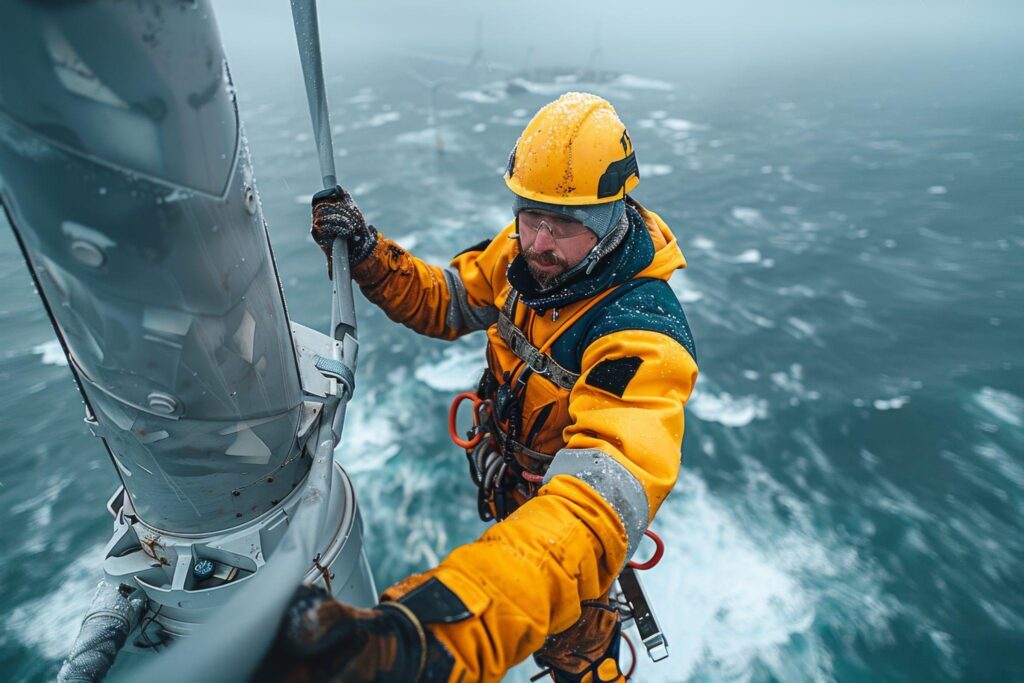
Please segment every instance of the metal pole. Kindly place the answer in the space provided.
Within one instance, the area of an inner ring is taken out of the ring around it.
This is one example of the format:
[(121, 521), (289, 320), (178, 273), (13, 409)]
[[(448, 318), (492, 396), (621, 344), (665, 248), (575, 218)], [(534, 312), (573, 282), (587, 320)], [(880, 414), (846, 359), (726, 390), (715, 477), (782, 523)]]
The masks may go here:
[[(316, 0), (290, 0), (299, 54), (324, 188), (334, 187), (337, 183), (330, 118), (324, 82)], [(333, 301), (331, 334), (344, 348), (338, 348), (334, 357), (354, 369), (355, 358), (348, 355), (355, 352), (356, 326), (354, 304), (348, 258), (348, 244), (343, 240), (335, 240), (332, 249), (333, 268), (334, 272), (332, 296)], [(352, 337), (352, 342), (346, 343), (346, 336)]]

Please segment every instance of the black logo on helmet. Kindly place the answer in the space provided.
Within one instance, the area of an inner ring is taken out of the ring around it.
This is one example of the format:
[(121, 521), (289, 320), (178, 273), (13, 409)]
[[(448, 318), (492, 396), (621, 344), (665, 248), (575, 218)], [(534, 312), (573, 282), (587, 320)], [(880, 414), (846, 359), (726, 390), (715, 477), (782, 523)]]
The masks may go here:
[(505, 175), (510, 178), (513, 176), (518, 142), (513, 148), (509, 156)]
[(630, 153), (626, 158), (611, 163), (599, 180), (597, 195), (598, 199), (616, 195), (622, 191), (626, 182), (630, 176), (636, 176), (639, 180), (639, 173), (635, 153)]

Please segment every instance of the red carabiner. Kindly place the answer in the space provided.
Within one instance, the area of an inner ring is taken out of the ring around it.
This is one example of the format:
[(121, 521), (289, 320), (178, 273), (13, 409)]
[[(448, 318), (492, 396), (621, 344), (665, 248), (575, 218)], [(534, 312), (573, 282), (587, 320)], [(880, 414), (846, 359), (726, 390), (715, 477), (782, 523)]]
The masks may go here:
[[(448, 425), (449, 427), (449, 434), (453, 442), (458, 446), (465, 449), (472, 449), (480, 442), (483, 437), (483, 433), (478, 429), (479, 424), (477, 414), (478, 406), (484, 402), (475, 393), (465, 392), (456, 396), (450, 408)], [(465, 440), (459, 437), (456, 425), (457, 412), (460, 405), (466, 399), (471, 400), (473, 405), (473, 419), (474, 427), (477, 431), (476, 435), (470, 440)]]
[(655, 533), (648, 528), (644, 534), (653, 540), (656, 546), (653, 556), (645, 562), (639, 562), (629, 561), (628, 566), (634, 569), (642, 571), (651, 569), (659, 563), (664, 553), (664, 544), (661, 538)]

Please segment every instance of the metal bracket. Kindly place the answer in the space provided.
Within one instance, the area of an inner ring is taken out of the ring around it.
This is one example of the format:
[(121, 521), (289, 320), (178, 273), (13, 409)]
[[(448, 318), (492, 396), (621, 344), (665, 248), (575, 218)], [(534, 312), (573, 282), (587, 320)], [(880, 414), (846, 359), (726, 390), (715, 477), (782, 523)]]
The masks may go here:
[(627, 566), (620, 574), (618, 581), (623, 596), (629, 604), (633, 619), (645, 647), (651, 659), (656, 662), (666, 659), (669, 655), (667, 641), (654, 613), (638, 576), (633, 568)]
[(316, 401), (321, 403), (329, 397), (335, 396), (337, 392), (333, 378), (325, 375), (317, 368), (317, 358), (332, 358), (335, 341), (327, 335), (291, 321), (291, 331), (297, 358), (302, 389), (308, 400)]

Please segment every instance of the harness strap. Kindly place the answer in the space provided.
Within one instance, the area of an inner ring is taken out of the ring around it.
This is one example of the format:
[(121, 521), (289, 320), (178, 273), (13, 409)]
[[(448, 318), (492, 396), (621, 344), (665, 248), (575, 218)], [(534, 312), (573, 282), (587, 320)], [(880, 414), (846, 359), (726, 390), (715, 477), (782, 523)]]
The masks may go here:
[(489, 428), (493, 429), (499, 438), (498, 443), (503, 450), (511, 454), (515, 454), (520, 453), (537, 462), (543, 464), (548, 464), (554, 459), (554, 455), (531, 449), (523, 444), (513, 439), (509, 438), (508, 433), (501, 428), (497, 421), (492, 419)]
[(498, 317), (497, 325), (499, 334), (513, 353), (528, 365), (534, 373), (543, 376), (556, 385), (570, 392), (581, 374), (569, 371), (558, 363), (548, 354), (541, 351), (529, 341), (526, 335), (514, 322), (514, 312), (520, 296), (519, 292), (512, 289)]

